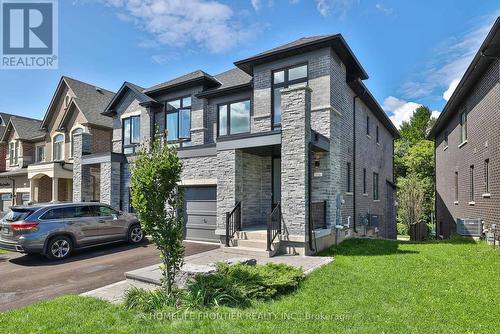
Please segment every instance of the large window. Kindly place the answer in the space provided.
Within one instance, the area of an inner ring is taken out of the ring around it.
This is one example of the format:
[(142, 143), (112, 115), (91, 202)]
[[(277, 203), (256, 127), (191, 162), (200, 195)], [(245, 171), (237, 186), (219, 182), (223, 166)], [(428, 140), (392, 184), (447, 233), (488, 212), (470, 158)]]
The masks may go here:
[(128, 118), (123, 119), (123, 124), (122, 128), (123, 134), (123, 154), (131, 154), (135, 153), (140, 143), (140, 116), (133, 116)]
[(191, 96), (169, 101), (166, 102), (166, 118), (167, 140), (169, 142), (177, 142), (184, 146), (190, 142), (191, 134)]
[(16, 165), (18, 164), (19, 150), (19, 141), (14, 141), (9, 143), (9, 164), (12, 165)]
[(64, 136), (63, 134), (59, 134), (53, 137), (53, 160), (55, 161), (59, 161), (64, 160)]
[(77, 128), (73, 130), (71, 134), (71, 149), (70, 156), (73, 157), (74, 157), (74, 136), (79, 134), (83, 133), (83, 129), (81, 128)]
[(373, 199), (375, 200), (379, 200), (379, 174), (377, 173), (373, 173)]
[(461, 143), (464, 143), (466, 140), (467, 142), (467, 134), (468, 136), (467, 129), (467, 119), (468, 115), (467, 112), (462, 112), (460, 115), (460, 135)]
[(290, 88), (303, 86), (307, 86), (308, 74), (308, 69), (307, 64), (300, 65), (291, 67), (274, 71), (273, 72), (273, 82), (272, 111), (272, 121), (273, 127), (279, 127), (281, 124), (281, 91), (286, 88)]
[(250, 103), (249, 99), (244, 101), (236, 102), (226, 104), (222, 104), (218, 106), (218, 135), (220, 136), (237, 134), (242, 133), (246, 133), (250, 132)]

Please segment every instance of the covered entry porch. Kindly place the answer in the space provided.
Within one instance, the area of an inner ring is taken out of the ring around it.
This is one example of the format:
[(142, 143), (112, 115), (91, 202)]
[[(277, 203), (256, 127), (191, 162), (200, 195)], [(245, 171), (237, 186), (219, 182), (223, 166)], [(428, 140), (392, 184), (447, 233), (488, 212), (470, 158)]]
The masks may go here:
[(52, 162), (48, 163), (35, 164), (28, 166), (28, 178), (30, 182), (30, 197), (32, 202), (41, 203), (61, 201), (73, 201), (73, 166), (74, 165), (62, 162)]

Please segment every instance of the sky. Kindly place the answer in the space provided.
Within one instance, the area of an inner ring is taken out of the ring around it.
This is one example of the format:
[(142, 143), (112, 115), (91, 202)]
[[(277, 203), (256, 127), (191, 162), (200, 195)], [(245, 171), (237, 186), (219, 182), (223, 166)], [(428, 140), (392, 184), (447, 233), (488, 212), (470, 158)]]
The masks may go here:
[(422, 104), (428, 106), (436, 117), (444, 106), (496, 18), (500, 13), (500, 1), (482, 0), (463, 1), (451, 0), (427, 1), (373, 0), (147, 0), (59, 0), (59, 68), (54, 70), (0, 70), (0, 111), (36, 118), (43, 118), (61, 76), (66, 75), (114, 91), (118, 90), (124, 81), (129, 81), (144, 87), (148, 87), (198, 69), (214, 75), (234, 67), (233, 62), (305, 36), (341, 33), (370, 77), (364, 82), (397, 126), (410, 117), (414, 109)]

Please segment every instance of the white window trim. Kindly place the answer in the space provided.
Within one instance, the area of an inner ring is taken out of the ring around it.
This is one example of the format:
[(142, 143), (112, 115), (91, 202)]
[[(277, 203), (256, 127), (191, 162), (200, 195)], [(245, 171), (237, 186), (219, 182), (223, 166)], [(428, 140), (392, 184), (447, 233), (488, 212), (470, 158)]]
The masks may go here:
[[(46, 144), (44, 143), (40, 144), (36, 144), (35, 147), (35, 162), (45, 162), (46, 158), (45, 149)], [(44, 157), (42, 161), (39, 157), (38, 150), (39, 147), (44, 147)]]
[[(66, 138), (65, 133), (60, 132), (56, 132), (52, 137), (51, 139), (52, 151), (52, 161), (64, 161), (65, 153), (65, 146)], [(57, 135), (62, 135), (63, 137), (61, 155), (62, 155), (62, 159), (60, 159), (56, 160), (55, 157), (55, 149), (54, 151), (55, 144), (54, 140)]]
[[(8, 152), (9, 154), (9, 166), (18, 166), (19, 164), (19, 158), (20, 144), (19, 140), (15, 139), (9, 142)], [(13, 150), (15, 155), (11, 156), (11, 152), (10, 145), (12, 144), (14, 148)], [(17, 145), (17, 150), (16, 147), (16, 143)], [(13, 161), (16, 160), (17, 160), (17, 162)]]

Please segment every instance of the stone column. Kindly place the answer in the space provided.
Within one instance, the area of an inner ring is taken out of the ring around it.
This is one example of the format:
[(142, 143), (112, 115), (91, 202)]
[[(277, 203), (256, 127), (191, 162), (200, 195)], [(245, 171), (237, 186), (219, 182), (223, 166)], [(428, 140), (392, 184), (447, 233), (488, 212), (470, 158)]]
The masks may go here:
[(52, 180), (52, 202), (54, 202), (58, 201), (58, 185), (59, 179), (55, 177), (53, 177)]
[(309, 210), (308, 204), (309, 200), (308, 187), (309, 183), (309, 179), (308, 175), (310, 167), (308, 164), (309, 153), (309, 145), (311, 137), (311, 89), (307, 87), (299, 87), (283, 90), (281, 99), (282, 119), (282, 133), (281, 162), (282, 168), (281, 175), (282, 189), (281, 200), (283, 219), (291, 235), (300, 236), (304, 236), (303, 241), (307, 239), (306, 233), (308, 224)]
[(242, 200), (243, 178), (243, 155), (241, 151), (237, 150), (229, 150), (225, 151), (219, 151), (217, 154), (217, 161), (218, 159), (217, 169), (217, 234), (225, 235), (225, 228), (226, 224), (225, 217), (226, 212), (230, 212), (234, 207), (237, 202)]
[(111, 206), (116, 209), (120, 209), (120, 162), (106, 162), (100, 164), (101, 171), (100, 172), (101, 176), (100, 189), (100, 201)]
[(88, 133), (75, 134), (73, 138), (74, 142), (73, 145), (74, 149), (73, 158), (73, 201), (80, 202), (90, 201), (92, 199), (90, 173), (90, 165), (82, 165), (82, 156), (85, 155), (90, 154), (92, 149), (92, 135)]

